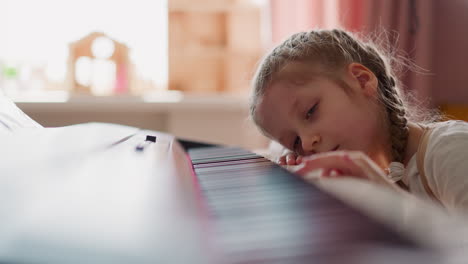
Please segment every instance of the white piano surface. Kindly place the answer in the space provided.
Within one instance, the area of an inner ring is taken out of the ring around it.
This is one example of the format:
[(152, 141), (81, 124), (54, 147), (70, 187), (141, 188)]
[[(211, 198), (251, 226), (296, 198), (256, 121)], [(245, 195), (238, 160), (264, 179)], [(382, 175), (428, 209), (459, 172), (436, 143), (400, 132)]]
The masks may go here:
[[(184, 169), (173, 156), (178, 147), (171, 145), (172, 136), (152, 131), (144, 132), (132, 127), (93, 123), (60, 128), (43, 128), (18, 130), (13, 134), (5, 134), (0, 137), (0, 156), (2, 160), (0, 171), (0, 260), (15, 263), (191, 263), (205, 263), (198, 243), (189, 241), (201, 237), (195, 233), (200, 229), (194, 216), (195, 212), (188, 207), (183, 193), (175, 191), (180, 183), (175, 175), (184, 173)], [(143, 152), (136, 151), (136, 146), (145, 141), (145, 134), (157, 135), (159, 144), (149, 144)], [(113, 144), (130, 135), (136, 135), (119, 144)], [(177, 254), (173, 253), (176, 248), (182, 249)]]

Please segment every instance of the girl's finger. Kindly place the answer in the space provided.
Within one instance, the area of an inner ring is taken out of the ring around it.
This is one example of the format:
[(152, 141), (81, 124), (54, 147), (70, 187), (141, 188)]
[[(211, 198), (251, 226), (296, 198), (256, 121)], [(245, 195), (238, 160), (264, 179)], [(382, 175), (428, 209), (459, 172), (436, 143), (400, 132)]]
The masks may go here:
[(278, 160), (278, 164), (282, 165), (286, 165), (286, 156), (281, 156)]
[(332, 168), (345, 175), (357, 177), (362, 178), (367, 178), (367, 176), (361, 167), (353, 161), (349, 154), (343, 153), (315, 156), (312, 158), (304, 158), (302, 164), (303, 162), (303, 167), (296, 172), (301, 175), (305, 175), (309, 171), (320, 169), (323, 169), (325, 173), (330, 173)]
[(309, 172), (319, 169), (323, 170), (322, 171), (321, 177), (332, 177), (349, 176), (359, 178), (363, 178), (399, 191), (402, 191), (394, 183), (390, 181), (381, 168), (363, 153), (361, 152), (353, 152), (345, 151), (347, 152), (335, 153), (325, 153), (303, 158), (302, 167), (295, 172), (305, 178)]
[(296, 155), (293, 153), (289, 153), (288, 155), (287, 153), (286, 160), (286, 164), (289, 165), (296, 165)]

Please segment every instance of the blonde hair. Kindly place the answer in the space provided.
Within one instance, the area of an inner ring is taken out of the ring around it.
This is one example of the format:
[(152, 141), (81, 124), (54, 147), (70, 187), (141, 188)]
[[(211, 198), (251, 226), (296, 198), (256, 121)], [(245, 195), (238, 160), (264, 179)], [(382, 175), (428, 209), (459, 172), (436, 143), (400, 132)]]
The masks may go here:
[(388, 117), (387, 125), (390, 131), (390, 138), (392, 150), (392, 159), (399, 162), (403, 162), (409, 131), (406, 107), (398, 90), (396, 74), (390, 64), (391, 57), (387, 56), (370, 41), (364, 41), (343, 30), (336, 29), (332, 30), (316, 30), (297, 33), (291, 36), (271, 51), (261, 62), (257, 69), (252, 82), (253, 89), (250, 106), (250, 114), (254, 121), (258, 125), (255, 115), (256, 107), (260, 98), (264, 95), (266, 87), (273, 79), (275, 74), (291, 62), (300, 60), (319, 63), (327, 71), (335, 72), (342, 67), (354, 62), (362, 64), (373, 72), (378, 80), (378, 99), (382, 104)]

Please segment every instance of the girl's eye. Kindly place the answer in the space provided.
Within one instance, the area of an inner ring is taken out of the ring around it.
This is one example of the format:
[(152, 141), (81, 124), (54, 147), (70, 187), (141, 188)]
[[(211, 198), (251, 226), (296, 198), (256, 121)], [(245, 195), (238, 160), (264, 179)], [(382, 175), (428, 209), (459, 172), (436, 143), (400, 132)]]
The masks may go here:
[(309, 119), (316, 110), (317, 109), (318, 103), (317, 103), (312, 107), (310, 108), (306, 114), (306, 119)]

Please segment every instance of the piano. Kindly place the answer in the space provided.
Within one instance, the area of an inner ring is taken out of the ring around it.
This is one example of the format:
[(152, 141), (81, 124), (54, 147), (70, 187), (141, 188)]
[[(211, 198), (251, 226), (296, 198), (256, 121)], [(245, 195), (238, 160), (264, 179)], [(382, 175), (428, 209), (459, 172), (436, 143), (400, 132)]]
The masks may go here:
[(234, 263), (443, 263), (441, 251), (434, 243), (428, 243), (427, 237), (411, 234), (410, 229), (391, 226), (380, 218), (325, 190), (307, 182), (265, 158), (242, 148), (209, 144), (179, 139), (169, 134), (110, 124), (92, 123), (65, 127), (26, 130), (0, 139), (2, 164), (0, 171), (0, 263)]

